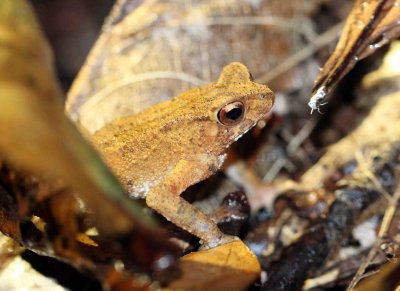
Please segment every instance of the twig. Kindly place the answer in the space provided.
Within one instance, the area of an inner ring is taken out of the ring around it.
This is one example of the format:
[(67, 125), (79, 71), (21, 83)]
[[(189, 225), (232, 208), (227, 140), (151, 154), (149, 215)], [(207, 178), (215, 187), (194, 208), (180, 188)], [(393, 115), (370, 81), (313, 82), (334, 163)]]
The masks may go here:
[[(307, 122), (298, 133), (294, 136), (286, 147), (286, 151), (288, 156), (294, 153), (301, 145), (304, 141), (310, 134), (315, 127), (317, 123), (318, 119), (314, 118), (307, 121)], [(279, 172), (285, 165), (287, 161), (287, 158), (280, 158), (276, 160), (269, 170), (264, 176), (262, 180), (266, 182), (269, 182), (273, 180)]]
[(304, 28), (311, 27), (309, 23), (308, 19), (289, 18), (269, 16), (236, 16), (230, 17), (228, 16), (224, 17), (220, 16), (222, 17), (204, 18), (200, 19), (199, 23), (212, 26), (215, 25), (226, 25), (230, 26), (235, 25), (249, 25), (274, 26), (282, 29), (286, 29), (292, 31), (296, 31), (302, 34), (309, 39), (310, 39), (316, 35), (312, 30)]
[(390, 202), (389, 208), (386, 211), (384, 215), (377, 239), (374, 245), (371, 250), (368, 254), (367, 257), (361, 265), (348, 287), (347, 290), (348, 291), (354, 290), (355, 287), (361, 279), (362, 279), (366, 269), (368, 267), (375, 256), (379, 248), (383, 241), (383, 239), (387, 232), (392, 222), (394, 216), (397, 209), (397, 205), (400, 199), (400, 187), (398, 187)]
[(365, 157), (362, 153), (362, 151), (358, 151), (355, 153), (355, 157), (360, 170), (364, 173), (362, 174), (368, 177), (374, 185), (384, 196), (387, 200), (388, 200), (389, 204), (394, 203), (393, 201), (394, 197), (392, 197), (379, 181), (376, 176), (375, 174), (370, 171), (370, 165)]

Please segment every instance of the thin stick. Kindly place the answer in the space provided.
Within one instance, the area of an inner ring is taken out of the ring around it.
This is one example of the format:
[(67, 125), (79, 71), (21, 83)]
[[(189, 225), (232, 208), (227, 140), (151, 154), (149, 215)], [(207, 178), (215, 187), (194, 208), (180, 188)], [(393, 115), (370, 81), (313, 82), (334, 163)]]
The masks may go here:
[[(313, 118), (308, 121), (307, 122), (298, 133), (294, 136), (286, 147), (286, 152), (290, 155), (294, 153), (301, 145), (304, 141), (310, 134), (317, 124), (317, 119)], [(285, 158), (280, 158), (276, 160), (269, 170), (264, 176), (262, 180), (265, 182), (271, 182), (285, 165), (288, 159)]]
[(357, 271), (357, 272), (353, 278), (346, 291), (352, 291), (361, 279), (362, 279), (366, 269), (368, 267), (375, 256), (379, 248), (383, 241), (383, 239), (387, 232), (389, 228), (397, 209), (397, 205), (400, 199), (400, 185), (393, 196), (393, 198), (390, 202), (389, 208), (385, 212), (379, 232), (378, 237), (374, 245), (368, 254), (367, 258), (366, 258)]

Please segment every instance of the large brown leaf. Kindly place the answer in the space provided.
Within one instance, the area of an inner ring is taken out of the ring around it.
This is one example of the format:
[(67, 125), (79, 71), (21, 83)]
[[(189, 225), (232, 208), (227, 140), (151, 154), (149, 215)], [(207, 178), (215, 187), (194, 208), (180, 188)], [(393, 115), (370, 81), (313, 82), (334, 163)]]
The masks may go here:
[[(112, 120), (122, 116), (135, 114), (152, 105), (158, 103), (192, 87), (216, 80), (222, 67), (233, 61), (239, 61), (248, 66), (255, 80), (278, 65), (305, 44), (301, 39), (312, 39), (312, 22), (305, 21), (314, 10), (318, 1), (293, 0), (282, 6), (281, 0), (259, 1), (243, 1), (239, 0), (227, 1), (186, 1), (182, 0), (174, 1), (146, 0), (144, 1), (120, 0), (116, 4), (98, 40), (68, 94), (66, 110), (73, 120), (80, 123), (87, 130), (94, 132)], [(267, 84), (273, 89), (283, 84), (287, 87), (302, 86), (299, 76), (290, 71), (276, 80), (274, 84)]]

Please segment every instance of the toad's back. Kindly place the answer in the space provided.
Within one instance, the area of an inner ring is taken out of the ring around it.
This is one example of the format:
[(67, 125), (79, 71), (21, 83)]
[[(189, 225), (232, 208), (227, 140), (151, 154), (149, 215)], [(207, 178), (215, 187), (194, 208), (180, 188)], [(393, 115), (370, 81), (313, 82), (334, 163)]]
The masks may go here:
[(207, 115), (207, 111), (201, 114), (200, 105), (190, 101), (192, 96), (192, 101), (196, 101), (196, 96), (209, 93), (210, 86), (206, 87), (194, 89), (177, 96), (173, 99), (152, 107), (136, 115), (116, 120), (95, 133), (92, 139), (96, 147), (132, 196), (145, 197), (149, 189), (160, 182), (167, 173), (172, 170), (179, 160), (190, 160), (204, 153), (210, 153), (214, 151), (213, 144), (207, 141), (205, 132), (209, 123), (213, 123)]

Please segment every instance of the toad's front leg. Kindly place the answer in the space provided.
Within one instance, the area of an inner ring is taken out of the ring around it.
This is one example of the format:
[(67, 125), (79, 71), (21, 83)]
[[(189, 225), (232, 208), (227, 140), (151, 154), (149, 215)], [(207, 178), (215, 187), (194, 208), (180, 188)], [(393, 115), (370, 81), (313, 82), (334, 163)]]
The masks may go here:
[(180, 194), (191, 185), (208, 177), (207, 173), (208, 169), (208, 165), (199, 164), (193, 161), (181, 160), (169, 174), (164, 179), (159, 185), (155, 187), (147, 194), (146, 201), (147, 205), (161, 214), (168, 220), (201, 239), (206, 246), (213, 247), (236, 239), (222, 233), (216, 224), (206, 215), (182, 198)]

